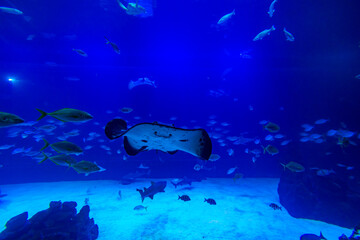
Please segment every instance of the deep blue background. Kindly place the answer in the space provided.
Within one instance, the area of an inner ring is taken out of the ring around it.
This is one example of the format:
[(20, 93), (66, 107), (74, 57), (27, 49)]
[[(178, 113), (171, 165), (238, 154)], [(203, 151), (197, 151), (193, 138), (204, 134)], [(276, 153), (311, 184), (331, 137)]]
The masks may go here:
[[(9, 112), (19, 115), (28, 121), (35, 120), (39, 115), (35, 108), (39, 108), (50, 112), (65, 107), (77, 108), (91, 113), (95, 119), (80, 126), (69, 123), (65, 129), (55, 129), (58, 134), (77, 128), (81, 130), (81, 136), (69, 139), (83, 147), (88, 144), (81, 141), (91, 130), (104, 135), (102, 127), (115, 116), (122, 116), (132, 124), (147, 121), (160, 121), (188, 127), (201, 126), (211, 133), (215, 129), (205, 125), (210, 115), (216, 115), (216, 121), (230, 123), (227, 136), (238, 136), (243, 132), (249, 132), (244, 136), (264, 138), (267, 134), (257, 122), (264, 119), (278, 123), (281, 127), (281, 133), (293, 140), (288, 146), (280, 147), (280, 154), (272, 157), (263, 154), (254, 165), (250, 156), (244, 153), (245, 147), (253, 148), (255, 144), (222, 147), (214, 140), (213, 151), (223, 157), (215, 163), (206, 163), (207, 167), (217, 167), (212, 171), (201, 171), (206, 176), (224, 177), (228, 168), (236, 166), (247, 177), (278, 177), (282, 169), (278, 162), (298, 161), (307, 167), (332, 168), (339, 162), (350, 165), (358, 164), (359, 154), (358, 147), (350, 147), (343, 151), (336, 143), (336, 139), (329, 139), (325, 144), (299, 143), (299, 135), (302, 123), (311, 123), (320, 118), (329, 118), (331, 122), (317, 128), (315, 132), (324, 133), (331, 128), (338, 129), (342, 121), (353, 131), (359, 131), (360, 80), (354, 78), (360, 71), (360, 18), (358, 12), (357, 1), (280, 1), (275, 5), (276, 11), (272, 19), (266, 14), (271, 1), (176, 1), (156, 0), (153, 17), (139, 18), (126, 15), (118, 6), (115, 0), (85, 1), (52, 1), (35, 0), (31, 1), (2, 1), (3, 6), (16, 7), (24, 12), (23, 17), (0, 12), (0, 111)], [(184, 153), (173, 155), (151, 152), (143, 153), (126, 161), (116, 154), (117, 148), (123, 152), (122, 140), (109, 143), (104, 143), (112, 148), (113, 155), (107, 155), (104, 150), (95, 147), (76, 159), (94, 161), (108, 170), (85, 178), (72, 170), (56, 166), (50, 162), (39, 165), (33, 159), (2, 150), (0, 156), (0, 183), (10, 183), (32, 181), (53, 181), (77, 179), (118, 179), (124, 174), (135, 170), (141, 161), (150, 166), (152, 177), (180, 177), (194, 173), (193, 166), (201, 161)], [(37, 143), (30, 137), (26, 139), (7, 137), (7, 129), (0, 130), (0, 145), (16, 143), (17, 147), (27, 146), (40, 149), (43, 143)], [(148, 77), (156, 82), (157, 88), (142, 86), (129, 91), (127, 83), (140, 77)], [(236, 14), (227, 27), (219, 29), (216, 25), (219, 18), (236, 8)], [(269, 37), (257, 42), (252, 41), (256, 34), (274, 24), (276, 29)], [(283, 26), (295, 36), (295, 42), (286, 42), (282, 33)], [(105, 41), (104, 36), (118, 44), (121, 54), (117, 55)], [(209, 90), (223, 89), (228, 95), (217, 98), (210, 96)], [(117, 112), (121, 107), (131, 107), (135, 111), (127, 115)], [(83, 49), (89, 56), (85, 58), (76, 54), (72, 48)], [(240, 52), (249, 52), (251, 59), (240, 58)], [(235, 155), (230, 158), (225, 151), (233, 147)], [(228, 68), (232, 69), (223, 80), (222, 74)], [(67, 77), (77, 77), (81, 81), (68, 81)], [(12, 84), (6, 80), (10, 77), (17, 79)], [(26, 40), (31, 33), (35, 36), (33, 40)], [(53, 137), (47, 137), (50, 142), (58, 141)], [(248, 105), (254, 106), (254, 111), (249, 111)], [(115, 114), (107, 114), (106, 110), (113, 110)], [(141, 120), (134, 120), (133, 116), (140, 116)], [(176, 115), (177, 121), (168, 120)], [(99, 126), (93, 125), (94, 121), (100, 122)], [(334, 153), (329, 156), (324, 155), (330, 151)], [(56, 64), (50, 67), (49, 62)], [(152, 5), (141, 1), (145, 5)]]

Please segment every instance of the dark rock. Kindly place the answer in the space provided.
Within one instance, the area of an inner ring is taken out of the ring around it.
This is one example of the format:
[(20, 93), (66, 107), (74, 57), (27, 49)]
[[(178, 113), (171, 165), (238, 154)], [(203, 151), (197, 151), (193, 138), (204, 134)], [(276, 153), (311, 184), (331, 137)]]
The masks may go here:
[(24, 212), (24, 213), (18, 215), (14, 217), (7, 221), (6, 225), (5, 223), (6, 228), (10, 231), (16, 231), (23, 228), (26, 225), (28, 217), (28, 212)]
[(41, 239), (48, 240), (93, 240), (98, 238), (99, 231), (98, 226), (94, 223), (94, 219), (89, 219), (90, 206), (83, 207), (78, 214), (76, 210), (77, 202), (67, 202), (61, 203), (61, 201), (55, 202), (56, 201), (50, 203), (48, 209), (39, 212), (27, 221), (27, 212), (17, 216), (9, 220), (4, 231), (0, 233), (0, 240), (37, 240)]
[(360, 205), (358, 204), (360, 201), (360, 190), (349, 187), (341, 178), (334, 174), (326, 176), (318, 176), (315, 171), (308, 171), (297, 173), (286, 171), (282, 175), (278, 187), (278, 191), (281, 205), (285, 207), (291, 216), (298, 218), (302, 218), (318, 220), (344, 227), (348, 228), (352, 228), (360, 222)]

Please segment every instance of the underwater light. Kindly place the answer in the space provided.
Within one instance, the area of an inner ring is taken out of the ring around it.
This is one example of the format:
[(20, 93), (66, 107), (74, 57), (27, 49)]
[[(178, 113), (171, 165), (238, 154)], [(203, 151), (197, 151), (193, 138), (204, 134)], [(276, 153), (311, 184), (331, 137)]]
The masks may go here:
[(16, 79), (10, 78), (8, 78), (9, 83), (10, 82), (12, 82)]

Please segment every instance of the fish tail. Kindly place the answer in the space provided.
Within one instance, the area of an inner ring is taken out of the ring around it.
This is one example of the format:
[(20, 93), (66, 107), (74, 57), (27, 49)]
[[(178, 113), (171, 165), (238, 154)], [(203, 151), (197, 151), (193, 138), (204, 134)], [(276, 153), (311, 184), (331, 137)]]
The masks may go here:
[(106, 44), (109, 44), (111, 42), (105, 37), (104, 37), (106, 41)]
[(273, 25), (272, 24), (271, 30), (274, 31), (276, 30), (275, 26)]
[(204, 198), (204, 202), (206, 202), (206, 200), (208, 199)]
[(44, 157), (39, 163), (39, 164), (43, 162), (48, 159), (48, 156), (43, 152), (41, 153), (45, 156)]
[(177, 188), (177, 184), (173, 183), (174, 182), (170, 182), (175, 186), (173, 187)]
[(179, 201), (180, 197), (178, 194), (178, 199)]
[(286, 165), (284, 163), (280, 163), (284, 168), (284, 172), (286, 169)]
[(266, 154), (266, 148), (265, 147), (261, 145), (261, 146), (263, 149), (263, 154)]
[(39, 151), (43, 151), (45, 149), (50, 145), (48, 141), (45, 139), (43, 139), (43, 140), (45, 144)]
[(144, 207), (147, 212), (147, 210), (148, 206), (147, 206), (145, 207)]
[(38, 121), (42, 119), (43, 118), (48, 115), (47, 113), (41, 110), (36, 108), (36, 110), (40, 112), (41, 114), (41, 116), (36, 120)]
[(137, 189), (135, 190), (138, 191), (140, 194), (142, 199), (142, 203), (144, 201), (144, 197), (143, 190)]

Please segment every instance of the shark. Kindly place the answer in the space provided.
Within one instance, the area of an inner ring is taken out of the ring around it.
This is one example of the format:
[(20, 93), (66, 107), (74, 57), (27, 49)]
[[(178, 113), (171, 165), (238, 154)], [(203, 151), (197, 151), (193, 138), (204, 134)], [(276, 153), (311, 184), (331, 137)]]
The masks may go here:
[(146, 197), (149, 197), (150, 199), (154, 199), (153, 198), (156, 193), (162, 192), (166, 192), (164, 190), (167, 184), (167, 182), (166, 181), (162, 181), (156, 182), (151, 181), (151, 186), (147, 188), (145, 187), (144, 186), (144, 190), (139, 189), (135, 189), (139, 192), (141, 196), (142, 202), (143, 202)]

